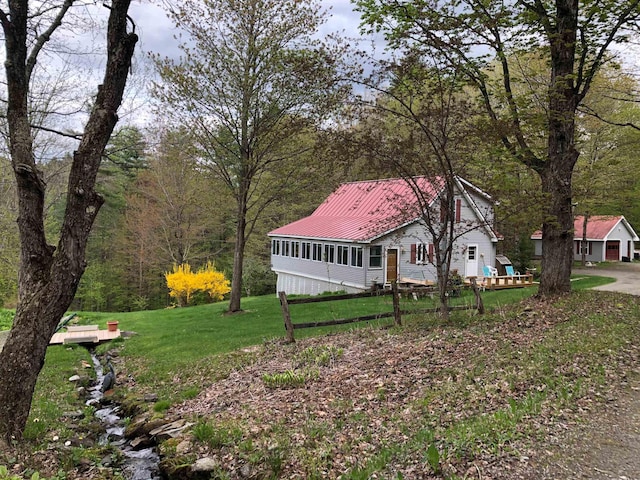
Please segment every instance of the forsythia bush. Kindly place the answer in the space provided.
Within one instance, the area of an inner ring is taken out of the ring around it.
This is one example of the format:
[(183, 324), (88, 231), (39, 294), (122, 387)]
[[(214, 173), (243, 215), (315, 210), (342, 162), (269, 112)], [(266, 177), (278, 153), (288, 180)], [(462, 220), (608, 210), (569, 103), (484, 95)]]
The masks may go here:
[(208, 293), (211, 298), (216, 301), (221, 300), (225, 294), (230, 292), (230, 283), (225, 277), (223, 273), (216, 271), (213, 262), (208, 262), (205, 267), (201, 267), (196, 273), (192, 272), (189, 264), (174, 265), (173, 272), (167, 272), (165, 275), (170, 296), (175, 297), (180, 305), (188, 305), (194, 293), (200, 291)]

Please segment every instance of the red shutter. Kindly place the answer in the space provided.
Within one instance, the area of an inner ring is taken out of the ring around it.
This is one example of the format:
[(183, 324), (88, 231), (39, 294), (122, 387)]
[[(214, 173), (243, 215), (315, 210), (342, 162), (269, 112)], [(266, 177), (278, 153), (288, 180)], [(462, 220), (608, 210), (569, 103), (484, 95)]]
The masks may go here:
[(456, 199), (455, 208), (455, 222), (458, 223), (460, 222), (461, 218), (461, 199)]
[(428, 258), (430, 263), (433, 263), (434, 246), (433, 244), (429, 244), (428, 247)]
[(416, 256), (417, 248), (416, 244), (411, 244), (411, 248), (410, 261), (411, 264), (416, 264)]

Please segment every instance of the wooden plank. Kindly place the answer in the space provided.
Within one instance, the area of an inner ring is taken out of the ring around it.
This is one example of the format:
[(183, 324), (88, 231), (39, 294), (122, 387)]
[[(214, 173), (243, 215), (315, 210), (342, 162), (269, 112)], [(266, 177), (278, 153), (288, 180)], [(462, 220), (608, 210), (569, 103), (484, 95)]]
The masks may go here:
[(80, 343), (98, 343), (98, 336), (68, 336), (63, 339), (63, 344)]
[(474, 295), (476, 299), (476, 307), (478, 311), (479, 314), (484, 314), (485, 312), (484, 306), (475, 277), (471, 277), (470, 280), (471, 287), (473, 291)]
[(280, 301), (284, 320), (285, 327), (287, 334), (287, 343), (295, 343), (294, 334), (294, 327), (291, 320), (290, 313), (288, 306), (288, 301), (286, 292), (282, 291), (278, 293)]
[(67, 332), (75, 332), (94, 331), (99, 330), (99, 326), (97, 325), (82, 325), (78, 326), (69, 326), (65, 328), (67, 328)]
[(375, 320), (383, 318), (387, 318), (395, 316), (393, 312), (385, 312), (387, 313), (382, 313), (362, 316), (358, 317), (314, 322), (310, 322), (293, 324), (293, 329), (307, 328), (338, 325), (359, 322), (357, 321)]
[[(83, 335), (86, 337), (97, 337), (97, 342), (100, 342), (112, 340), (121, 337), (121, 332), (119, 329), (114, 332), (106, 330), (102, 330), (90, 331), (91, 335)], [(53, 335), (49, 343), (50, 345), (61, 344), (65, 344), (65, 339), (70, 338), (80, 338), (84, 336), (79, 334), (80, 332), (58, 332)]]
[(401, 315), (400, 306), (399, 301), (400, 303), (400, 297), (398, 291), (398, 287), (396, 282), (393, 282), (392, 285), (393, 300), (393, 304), (394, 322), (396, 326), (401, 326)]
[(378, 290), (374, 292), (366, 292), (351, 294), (331, 295), (310, 297), (306, 298), (288, 298), (287, 300), (289, 305), (300, 304), (317, 303), (322, 302), (344, 300), (360, 298), (391, 295), (393, 293), (389, 290)]
[(402, 277), (399, 279), (399, 283), (415, 284), (419, 285), (428, 286), (432, 286), (436, 283), (430, 280), (418, 280), (406, 277)]

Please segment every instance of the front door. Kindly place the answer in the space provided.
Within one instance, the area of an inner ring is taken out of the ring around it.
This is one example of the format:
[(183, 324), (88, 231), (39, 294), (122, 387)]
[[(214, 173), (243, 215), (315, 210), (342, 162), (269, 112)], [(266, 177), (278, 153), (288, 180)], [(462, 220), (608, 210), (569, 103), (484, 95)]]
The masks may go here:
[(478, 245), (467, 245), (466, 259), (465, 272), (465, 276), (469, 277), (472, 276), (478, 276)]
[(386, 283), (390, 283), (396, 281), (397, 281), (397, 265), (398, 249), (387, 249), (386, 278)]

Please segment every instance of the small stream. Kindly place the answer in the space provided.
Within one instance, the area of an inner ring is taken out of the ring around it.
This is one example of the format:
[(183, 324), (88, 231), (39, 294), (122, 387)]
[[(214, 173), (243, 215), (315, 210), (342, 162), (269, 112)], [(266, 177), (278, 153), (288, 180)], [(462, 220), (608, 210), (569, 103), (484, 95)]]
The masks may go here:
[(97, 408), (95, 415), (101, 422), (104, 427), (104, 433), (100, 436), (99, 443), (103, 445), (109, 444), (120, 449), (125, 458), (122, 467), (123, 474), (126, 480), (161, 480), (159, 472), (159, 457), (154, 447), (138, 450), (134, 450), (129, 444), (124, 435), (125, 430), (124, 421), (119, 415), (119, 405), (102, 405), (103, 393), (115, 379), (115, 372), (111, 369), (105, 373), (102, 365), (95, 353), (91, 351), (91, 356), (96, 374), (96, 385), (90, 389), (90, 395), (86, 404)]

